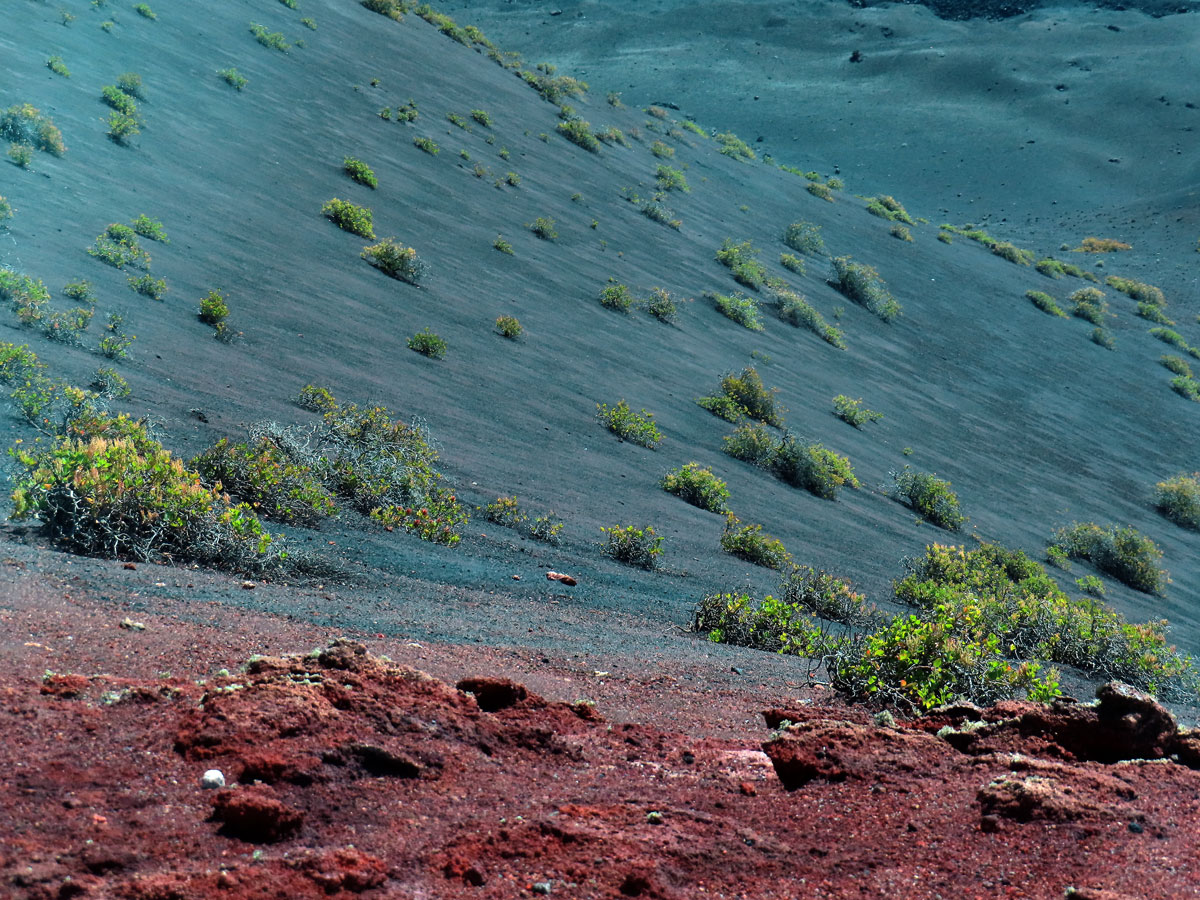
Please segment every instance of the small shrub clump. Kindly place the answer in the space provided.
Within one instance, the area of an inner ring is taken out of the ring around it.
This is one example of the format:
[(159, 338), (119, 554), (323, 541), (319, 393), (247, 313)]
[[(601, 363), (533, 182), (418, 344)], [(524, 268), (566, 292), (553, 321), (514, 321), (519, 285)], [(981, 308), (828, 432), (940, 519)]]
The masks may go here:
[(660, 483), (663, 490), (680, 498), (689, 504), (714, 513), (723, 514), (727, 513), (730, 494), (725, 482), (715, 476), (710, 467), (703, 467), (696, 461), (665, 473)]
[(903, 223), (910, 226), (916, 224), (899, 201), (888, 195), (881, 195), (873, 198), (868, 198), (867, 211), (873, 215), (892, 221)]
[(763, 286), (766, 275), (766, 269), (757, 259), (759, 252), (750, 242), (735, 243), (726, 237), (720, 249), (716, 251), (715, 258), (731, 270), (732, 275), (737, 282), (757, 291)]
[(230, 311), (224, 296), (216, 290), (212, 290), (201, 299), (198, 314), (201, 321), (215, 326), (224, 321), (227, 317)]
[(150, 264), (150, 254), (141, 248), (136, 231), (131, 227), (117, 223), (109, 224), (96, 239), (92, 247), (88, 248), (88, 254), (109, 265), (121, 269), (128, 267), (140, 269), (148, 269)]
[(792, 558), (780, 541), (762, 533), (762, 526), (758, 524), (744, 524), (730, 512), (726, 518), (725, 528), (720, 541), (722, 550), (748, 562), (769, 569), (780, 570), (792, 564)]
[(164, 295), (168, 289), (165, 279), (155, 279), (147, 273), (136, 277), (130, 275), (128, 282), (131, 289), (138, 293), (157, 301), (162, 301)]
[(646, 312), (664, 324), (671, 324), (677, 321), (680, 303), (692, 302), (690, 300), (676, 301), (669, 292), (659, 286), (651, 289), (649, 296), (645, 302), (644, 307)]
[(766, 467), (778, 478), (791, 486), (804, 489), (823, 499), (835, 500), (840, 489), (847, 484), (856, 490), (861, 484), (854, 475), (849, 459), (826, 448), (819, 443), (800, 440), (790, 434), (786, 435), (775, 445)]
[(1100, 526), (1092, 522), (1074, 523), (1055, 532), (1049, 545), (1060, 549), (1072, 558), (1089, 560), (1099, 569), (1139, 592), (1162, 595), (1169, 581), (1168, 572), (1157, 567), (1163, 554), (1150, 538), (1143, 535), (1131, 526)]
[(322, 214), (343, 229), (368, 239), (375, 239), (372, 210), (334, 197), (322, 206)]
[(249, 79), (244, 76), (234, 67), (230, 67), (223, 69), (217, 70), (216, 74), (228, 85), (232, 87), (239, 92), (243, 91), (248, 83)]
[(343, 169), (347, 175), (357, 182), (373, 189), (378, 188), (378, 180), (372, 169), (363, 161), (353, 157), (346, 157), (343, 161)]
[(714, 134), (714, 139), (719, 146), (719, 152), (723, 155), (742, 161), (751, 161), (757, 158), (750, 146), (731, 132)]
[(428, 271), (428, 266), (418, 255), (414, 248), (403, 246), (391, 237), (382, 239), (379, 243), (365, 247), (359, 256), (390, 277), (417, 285)]
[(801, 295), (787, 288), (775, 288), (771, 290), (777, 302), (777, 313), (782, 320), (795, 327), (804, 327), (811, 331), (827, 343), (839, 349), (845, 349), (846, 345), (843, 332), (839, 329), (828, 324), (817, 310)]
[(610, 281), (599, 293), (599, 302), (604, 308), (623, 313), (629, 313), (634, 305), (634, 298), (629, 289), (626, 285)]
[(820, 226), (804, 221), (788, 224), (783, 236), (783, 242), (792, 249), (805, 254), (817, 256), (824, 256), (826, 252)]
[(44, 115), (36, 108), (27, 103), (10, 106), (0, 113), (0, 139), (7, 140), (17, 145), (34, 147), (39, 150), (61, 157), (66, 151), (61, 132), (53, 123), (52, 119)]
[(526, 223), (526, 227), (538, 237), (544, 240), (553, 241), (557, 239), (558, 235), (556, 228), (556, 223), (553, 218), (545, 217), (536, 217), (532, 223)]
[(271, 32), (263, 25), (251, 22), (248, 28), (258, 43), (268, 48), (286, 53), (290, 51), (290, 45), (284, 35), (279, 32)]
[(629, 441), (651, 449), (656, 449), (664, 436), (654, 421), (653, 414), (644, 409), (639, 413), (634, 413), (629, 407), (626, 401), (622, 399), (616, 406), (611, 408), (606, 404), (597, 404), (597, 419), (610, 431), (615, 434), (622, 440)]
[(1104, 298), (1104, 292), (1092, 287), (1085, 287), (1073, 292), (1069, 298), (1073, 304), (1072, 314), (1077, 317), (1082, 318), (1097, 326), (1104, 326), (1108, 313), (1108, 305)]
[(496, 331), (505, 338), (516, 340), (522, 334), (523, 329), (519, 321), (516, 317), (502, 315), (496, 319), (495, 324)]
[(153, 219), (144, 214), (140, 214), (132, 221), (131, 226), (138, 235), (154, 241), (166, 244), (170, 243), (167, 233), (161, 221)]
[(1189, 474), (1181, 474), (1156, 484), (1154, 496), (1155, 507), (1164, 517), (1182, 527), (1194, 530), (1200, 530), (1200, 472)]
[(752, 331), (762, 331), (764, 327), (761, 318), (758, 300), (736, 291), (733, 295), (726, 295), (715, 293), (710, 295), (715, 303), (717, 310), (730, 319)]
[(901, 306), (889, 292), (885, 283), (873, 267), (855, 262), (847, 256), (832, 259), (832, 282), (845, 296), (864, 307), (885, 322), (890, 322), (901, 314)]
[(639, 529), (631, 525), (623, 526), (602, 527), (601, 531), (606, 535), (606, 542), (602, 548), (604, 553), (619, 562), (648, 570), (656, 568), (662, 549), (663, 538), (649, 525)]
[(588, 151), (594, 153), (599, 152), (600, 142), (591, 130), (589, 122), (576, 118), (557, 124), (557, 131), (570, 141)]
[(728, 421), (736, 422), (745, 417), (777, 427), (783, 427), (783, 416), (786, 410), (777, 400), (778, 389), (767, 389), (755, 367), (749, 366), (744, 368), (740, 374), (728, 373), (721, 378), (718, 393), (712, 397), (700, 398), (698, 404)]
[(843, 395), (838, 395), (833, 398), (834, 414), (843, 421), (857, 428), (867, 423), (878, 421), (883, 418), (883, 414), (863, 407), (861, 399), (853, 399)]
[(932, 474), (911, 471), (907, 466), (903, 471), (890, 473), (893, 480), (892, 494), (894, 498), (908, 505), (925, 519), (940, 527), (950, 531), (958, 531), (966, 521), (966, 517), (961, 513), (957, 496), (951, 489), (951, 483)]
[(1069, 318), (1065, 312), (1060, 308), (1054, 298), (1044, 292), (1033, 290), (1026, 292), (1026, 296), (1037, 308), (1050, 315), (1061, 318)]
[(429, 329), (425, 329), (411, 336), (406, 343), (409, 348), (429, 358), (441, 360), (445, 357), (448, 347), (446, 341)]

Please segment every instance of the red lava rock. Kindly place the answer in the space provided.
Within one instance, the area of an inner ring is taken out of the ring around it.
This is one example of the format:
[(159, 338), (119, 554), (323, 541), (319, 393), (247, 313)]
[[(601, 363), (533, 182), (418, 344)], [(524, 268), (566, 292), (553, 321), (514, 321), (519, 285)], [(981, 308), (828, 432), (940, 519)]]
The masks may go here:
[(1065, 896), (1067, 900), (1138, 900), (1136, 896), (1097, 888), (1068, 888)]
[(573, 586), (577, 585), (577, 580), (573, 577), (569, 575), (552, 571), (546, 573), (547, 579), (557, 581), (568, 586)]
[(125, 570), (136, 570), (137, 568), (136, 564), (131, 562), (127, 562), (122, 565)]
[(496, 712), (526, 700), (530, 695), (525, 687), (508, 679), (483, 677), (474, 677), (460, 680), (455, 684), (458, 690), (473, 694), (480, 709), (486, 712)]
[(464, 884), (474, 887), (480, 887), (486, 883), (486, 879), (482, 871), (468, 860), (461, 857), (453, 857), (442, 866), (442, 873), (446, 879), (461, 879)]
[(70, 699), (79, 697), (86, 691), (90, 684), (90, 680), (85, 676), (77, 674), (49, 674), (43, 678), (40, 690), (42, 694), (65, 699)]
[(886, 729), (843, 722), (809, 723), (789, 725), (782, 733), (762, 745), (784, 787), (792, 791), (813, 781), (831, 783), (877, 776), (881, 772), (913, 772), (927, 766), (936, 738), (922, 734), (909, 734)]
[(279, 800), (272, 789), (266, 785), (259, 784), (240, 788), (220, 790), (213, 799), (213, 819), (223, 823), (222, 833), (251, 843), (274, 843), (292, 836), (300, 829), (304, 818), (303, 813), (292, 809)]
[(329, 894), (341, 891), (360, 893), (381, 886), (387, 879), (387, 867), (378, 859), (353, 847), (348, 847), (315, 853), (295, 862), (296, 867)]
[(753, 784), (744, 781), (739, 784), (739, 790), (742, 795), (752, 797), (757, 795), (757, 790)]
[(1128, 804), (1138, 796), (1128, 784), (1118, 778), (1099, 772), (1084, 771), (1054, 763), (1033, 764), (1030, 771), (1012, 772), (993, 781), (980, 789), (977, 798), (984, 816), (993, 815), (1021, 822), (1040, 820), (1056, 822), (1071, 822), (1085, 820), (1110, 820), (1141, 817), (1141, 812)]
[(271, 784), (285, 782), (302, 786), (310, 784), (313, 780), (312, 770), (318, 763), (317, 759), (300, 761), (286, 757), (278, 753), (260, 752), (246, 755), (243, 759), (243, 767), (238, 777), (238, 781), (244, 784), (250, 784), (256, 781)]

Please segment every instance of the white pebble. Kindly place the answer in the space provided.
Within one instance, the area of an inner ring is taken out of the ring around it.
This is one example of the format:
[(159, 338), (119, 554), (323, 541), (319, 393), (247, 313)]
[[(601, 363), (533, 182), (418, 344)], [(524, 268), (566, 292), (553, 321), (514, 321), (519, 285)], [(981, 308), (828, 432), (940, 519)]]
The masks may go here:
[(210, 769), (205, 772), (201, 779), (201, 787), (204, 789), (216, 789), (225, 787), (226, 783), (225, 777), (221, 771), (217, 769)]

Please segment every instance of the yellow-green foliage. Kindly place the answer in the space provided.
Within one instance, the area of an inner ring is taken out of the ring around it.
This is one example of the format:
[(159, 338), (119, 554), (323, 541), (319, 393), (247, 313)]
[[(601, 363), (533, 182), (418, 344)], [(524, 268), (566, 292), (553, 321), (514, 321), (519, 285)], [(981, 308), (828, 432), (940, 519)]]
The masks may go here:
[(1155, 488), (1155, 505), (1164, 516), (1179, 526), (1200, 531), (1200, 472), (1189, 474), (1181, 474), (1158, 483)]
[(1072, 558), (1089, 560), (1099, 569), (1131, 587), (1142, 592), (1163, 595), (1170, 580), (1167, 572), (1158, 566), (1163, 554), (1154, 542), (1131, 526), (1100, 526), (1092, 522), (1078, 523), (1057, 530), (1049, 544), (1059, 548)]
[(333, 198), (322, 206), (322, 213), (341, 228), (368, 239), (375, 239), (372, 210), (337, 198)]
[(616, 406), (611, 408), (606, 404), (597, 404), (597, 419), (610, 431), (620, 438), (650, 449), (655, 449), (664, 437), (654, 421), (653, 414), (644, 409), (639, 413), (634, 413), (623, 398)]
[(683, 466), (667, 472), (663, 477), (660, 483), (663, 490), (679, 497), (689, 504), (711, 512), (720, 513), (728, 512), (727, 504), (730, 496), (726, 483), (714, 475), (710, 467), (702, 467), (696, 462), (691, 462)]
[(791, 564), (791, 556), (780, 541), (762, 533), (762, 526), (757, 524), (744, 524), (730, 512), (726, 518), (725, 528), (720, 541), (722, 550), (758, 566), (779, 570)]
[(662, 551), (663, 538), (650, 526), (640, 528), (631, 525), (623, 526), (602, 527), (601, 531), (606, 535), (606, 541), (602, 549), (605, 554), (620, 562), (649, 570), (655, 568)]

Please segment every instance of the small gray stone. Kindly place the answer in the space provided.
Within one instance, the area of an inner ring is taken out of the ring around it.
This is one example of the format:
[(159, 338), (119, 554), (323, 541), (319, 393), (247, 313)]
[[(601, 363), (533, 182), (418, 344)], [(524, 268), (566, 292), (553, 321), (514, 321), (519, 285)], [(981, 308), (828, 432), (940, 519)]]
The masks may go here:
[(535, 882), (532, 886), (532, 891), (537, 894), (547, 895), (551, 894), (552, 888), (551, 882)]
[(226, 783), (225, 777), (221, 771), (217, 769), (210, 769), (205, 772), (201, 779), (201, 787), (206, 790), (217, 789), (225, 787)]

